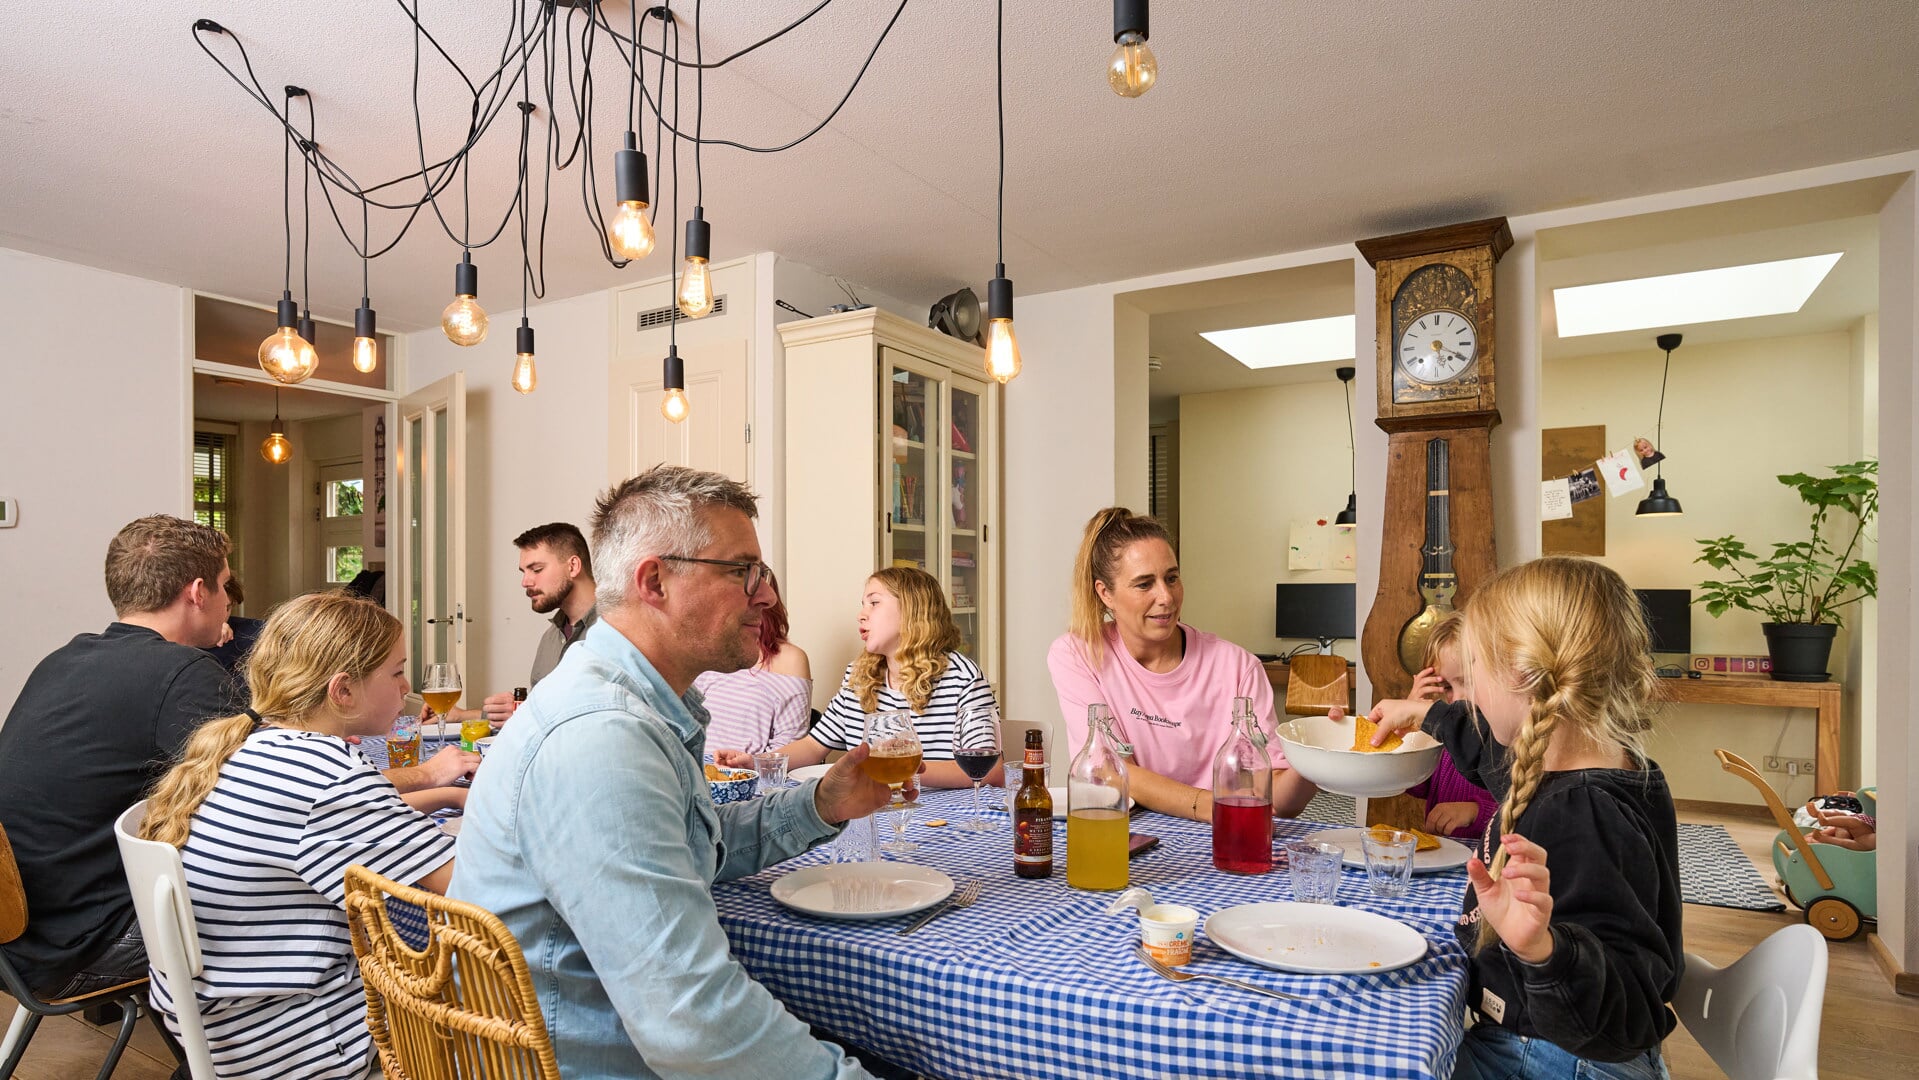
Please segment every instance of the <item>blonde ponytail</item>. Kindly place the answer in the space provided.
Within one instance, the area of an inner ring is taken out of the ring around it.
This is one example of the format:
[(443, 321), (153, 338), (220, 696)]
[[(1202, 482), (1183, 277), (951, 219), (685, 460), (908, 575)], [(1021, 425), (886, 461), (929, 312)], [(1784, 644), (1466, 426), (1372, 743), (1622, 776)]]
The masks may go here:
[(1099, 669), (1104, 660), (1104, 628), (1107, 612), (1098, 595), (1096, 582), (1104, 582), (1110, 590), (1115, 587), (1113, 575), (1122, 554), (1128, 546), (1138, 541), (1158, 539), (1173, 547), (1171, 537), (1163, 525), (1154, 518), (1133, 514), (1128, 508), (1115, 506), (1099, 510), (1087, 523), (1073, 569), (1069, 631), (1081, 642), (1093, 670)]
[(175, 764), (153, 789), (141, 832), (144, 838), (184, 847), (193, 818), (213, 790), (224, 765), (242, 747), (258, 722), (295, 730), (310, 730), (321, 721), (331, 679), (340, 673), (359, 681), (379, 670), (400, 639), (404, 627), (378, 604), (341, 591), (303, 595), (277, 608), (262, 629), (248, 660), (248, 677), (252, 692), (252, 712), (206, 722), (189, 738)]

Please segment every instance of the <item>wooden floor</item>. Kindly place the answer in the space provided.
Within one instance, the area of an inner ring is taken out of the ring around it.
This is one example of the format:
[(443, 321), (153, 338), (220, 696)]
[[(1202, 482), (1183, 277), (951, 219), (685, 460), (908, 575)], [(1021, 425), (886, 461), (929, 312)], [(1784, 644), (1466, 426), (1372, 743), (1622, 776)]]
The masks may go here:
[[(1875, 962), (1863, 937), (1832, 946), (1821, 1033), (1820, 1074), (1826, 1080), (1919, 1078), (1919, 999), (1895, 995)], [(71, 1017), (45, 1019), (16, 1075), (22, 1080), (69, 1080), (93, 1076), (111, 1044), (113, 1032)], [(1688, 905), (1685, 909), (1685, 948), (1719, 965), (1732, 962), (1774, 930), (1800, 920), (1797, 912), (1769, 913)], [(115, 1080), (167, 1080), (174, 1068), (168, 1050), (145, 1019), (114, 1075)], [(1769, 884), (1773, 879), (1767, 850), (1776, 829), (1768, 823), (1722, 814), (1683, 811), (1682, 820), (1725, 825)], [(1674, 1080), (1706, 1080), (1725, 1076), (1681, 1027), (1666, 1043), (1669, 1066)], [(0, 994), (0, 1016), (8, 1016), (12, 1002)]]

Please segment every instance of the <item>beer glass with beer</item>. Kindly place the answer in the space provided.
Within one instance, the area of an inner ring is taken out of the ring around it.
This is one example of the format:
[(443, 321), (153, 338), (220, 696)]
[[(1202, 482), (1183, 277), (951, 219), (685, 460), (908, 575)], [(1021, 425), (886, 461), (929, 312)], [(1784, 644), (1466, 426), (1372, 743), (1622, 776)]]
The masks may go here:
[[(445, 719), (456, 706), (463, 692), (463, 682), (456, 664), (448, 662), (427, 664), (419, 693), (427, 704), (441, 719), (440, 731), (445, 732)], [(463, 748), (471, 750), (478, 739), (490, 734), (490, 727), (482, 716), (461, 725), (461, 743)]]
[(892, 792), (892, 807), (917, 806), (916, 799), (911, 800), (902, 792), (906, 781), (917, 774), (922, 758), (922, 747), (909, 712), (879, 712), (865, 716), (863, 740), (869, 747), (870, 756), (860, 764), (869, 777), (890, 787)]

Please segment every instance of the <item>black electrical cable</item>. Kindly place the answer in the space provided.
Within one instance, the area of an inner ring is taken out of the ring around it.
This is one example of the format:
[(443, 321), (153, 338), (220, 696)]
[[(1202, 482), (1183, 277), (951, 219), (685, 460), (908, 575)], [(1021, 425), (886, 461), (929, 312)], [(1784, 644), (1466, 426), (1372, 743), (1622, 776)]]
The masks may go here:
[[(290, 295), (291, 244), (290, 221), (290, 156), (292, 136), (291, 127), (286, 127), (283, 146), (283, 224), (284, 234), (283, 293)], [(286, 111), (290, 112), (290, 103), (292, 96), (289, 88), (286, 98)]]
[[(996, 264), (1004, 265), (1004, 233), (1005, 137), (1003, 61), (1003, 0), (996, 0), (996, 43), (995, 66), (998, 142), (997, 247)], [(1003, 271), (995, 276), (1004, 276)]]
[[(1672, 349), (1666, 349), (1664, 367), (1662, 371), (1662, 382), (1660, 400), (1656, 425), (1656, 436), (1655, 451), (1663, 444), (1663, 407), (1666, 395)], [(1656, 478), (1663, 478), (1663, 457), (1655, 462), (1655, 472)]]

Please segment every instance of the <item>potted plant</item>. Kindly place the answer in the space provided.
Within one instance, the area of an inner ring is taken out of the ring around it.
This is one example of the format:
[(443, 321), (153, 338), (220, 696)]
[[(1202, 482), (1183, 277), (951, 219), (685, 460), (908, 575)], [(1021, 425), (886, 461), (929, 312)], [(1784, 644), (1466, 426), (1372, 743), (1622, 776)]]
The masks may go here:
[[(1869, 459), (1832, 468), (1832, 477), (1816, 477), (1803, 473), (1778, 475), (1778, 481), (1796, 492), (1812, 509), (1810, 540), (1774, 544), (1771, 557), (1761, 558), (1733, 536), (1698, 541), (1703, 552), (1694, 560), (1736, 575), (1733, 580), (1700, 582), (1694, 603), (1703, 603), (1715, 618), (1734, 607), (1763, 614), (1774, 679), (1788, 681), (1822, 681), (1828, 678), (1827, 663), (1836, 629), (1844, 623), (1839, 609), (1877, 593), (1876, 570), (1858, 555), (1860, 542), (1878, 509), (1877, 461)], [(1842, 549), (1834, 548), (1833, 537), (1849, 532)]]

